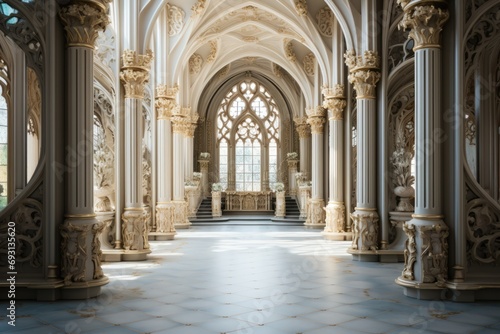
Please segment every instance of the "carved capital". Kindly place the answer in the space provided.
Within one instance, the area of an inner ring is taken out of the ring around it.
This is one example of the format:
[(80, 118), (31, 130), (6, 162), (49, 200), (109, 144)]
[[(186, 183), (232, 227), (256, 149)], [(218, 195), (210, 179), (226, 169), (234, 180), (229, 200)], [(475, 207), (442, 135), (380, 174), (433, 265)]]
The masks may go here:
[(158, 85), (156, 89), (156, 97), (155, 106), (157, 110), (157, 119), (169, 119), (174, 114), (179, 112), (180, 107), (177, 103), (175, 97), (178, 91), (178, 86), (170, 87), (166, 86), (168, 85)]
[(198, 160), (200, 166), (200, 170), (203, 171), (208, 171), (209, 166), (209, 162), (211, 161), (208, 160)]
[(323, 95), (324, 95), (325, 99), (323, 103), (323, 107), (329, 111), (329, 120), (343, 120), (343, 113), (345, 108), (347, 104), (344, 95), (344, 85), (338, 84), (332, 88), (324, 87), (322, 91)]
[(415, 41), (414, 51), (423, 48), (440, 48), (440, 33), (445, 23), (449, 19), (449, 14), (448, 10), (436, 7), (433, 5), (409, 6), (408, 5), (404, 7), (405, 11), (403, 19), (398, 25), (399, 29), (410, 29), (409, 37)]
[(346, 63), (350, 71), (349, 82), (353, 84), (357, 94), (357, 99), (374, 99), (376, 96), (376, 85), (381, 76), (379, 72), (379, 58), (377, 52), (368, 50), (361, 56), (356, 56), (354, 50), (348, 50), (345, 55)]
[(82, 0), (82, 1), (62, 7), (59, 13), (60, 18), (64, 25), (68, 44), (69, 47), (76, 46), (94, 48), (95, 42), (98, 37), (99, 31), (104, 30), (109, 23), (109, 18), (107, 14), (110, 0)]
[(173, 133), (185, 134), (188, 130), (189, 125), (190, 127), (190, 123), (189, 121), (186, 117), (179, 114), (173, 114), (172, 117), (172, 127)]
[(125, 98), (135, 98), (140, 99), (144, 98), (144, 88), (149, 79), (149, 72), (151, 63), (153, 58), (153, 54), (151, 50), (147, 50), (146, 55), (137, 55), (136, 51), (129, 50), (125, 50), (122, 56), (123, 66), (120, 72), (120, 78), (125, 88)]
[(325, 109), (321, 106), (317, 106), (316, 108), (308, 110), (307, 113), (309, 117), (308, 116), (307, 122), (311, 127), (311, 132), (314, 134), (322, 134), (324, 130), (324, 125), (326, 121), (325, 119), (326, 113)]
[(298, 117), (294, 118), (294, 121), (296, 126), (296, 130), (299, 134), (299, 138), (308, 138), (311, 136), (310, 127), (308, 123), (307, 122), (307, 117), (305, 116), (303, 117)]

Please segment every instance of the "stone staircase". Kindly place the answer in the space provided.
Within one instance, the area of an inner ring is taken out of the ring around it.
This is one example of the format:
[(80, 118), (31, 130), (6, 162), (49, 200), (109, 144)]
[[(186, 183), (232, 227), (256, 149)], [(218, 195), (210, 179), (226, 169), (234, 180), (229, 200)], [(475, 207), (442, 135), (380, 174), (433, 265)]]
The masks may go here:
[(196, 220), (201, 219), (199, 220), (208, 219), (212, 219), (212, 197), (208, 197), (204, 199), (203, 199), (200, 205), (196, 214)]

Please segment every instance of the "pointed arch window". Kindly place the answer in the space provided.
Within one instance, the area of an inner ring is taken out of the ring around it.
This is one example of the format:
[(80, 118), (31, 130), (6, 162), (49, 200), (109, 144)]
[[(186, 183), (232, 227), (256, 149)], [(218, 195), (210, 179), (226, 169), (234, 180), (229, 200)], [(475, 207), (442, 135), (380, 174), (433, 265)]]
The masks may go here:
[(257, 81), (246, 79), (233, 86), (226, 95), (219, 108), (217, 116), (217, 145), (219, 160), (219, 181), (225, 189), (240, 191), (265, 191), (277, 181), (278, 171), (278, 156), (280, 145), (280, 115), (275, 101), (267, 89)]

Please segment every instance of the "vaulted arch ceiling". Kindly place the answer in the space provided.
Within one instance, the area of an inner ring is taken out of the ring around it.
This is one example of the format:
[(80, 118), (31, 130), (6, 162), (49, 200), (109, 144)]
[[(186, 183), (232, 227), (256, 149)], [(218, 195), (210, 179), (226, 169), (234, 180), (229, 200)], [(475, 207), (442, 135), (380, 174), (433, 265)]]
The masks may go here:
[[(334, 0), (316, 1), (296, 0), (249, 1), (237, 0), (176, 0), (160, 3), (153, 0), (143, 5), (143, 21), (149, 16), (152, 22), (166, 20), (170, 30), (157, 38), (168, 38), (168, 66), (172, 68), (171, 81), (181, 83), (180, 104), (188, 104), (196, 111), (203, 94), (217, 90), (209, 85), (222, 85), (224, 76), (229, 77), (248, 71), (257, 72), (273, 81), (283, 94), (293, 100), (294, 105), (299, 105), (300, 96), (303, 96), (305, 106), (313, 106), (315, 99), (319, 93), (318, 82), (330, 83), (332, 75), (332, 56), (331, 52), (332, 38), (328, 31), (328, 25), (339, 24), (345, 32), (348, 47), (352, 47), (356, 40), (351, 36), (356, 33), (350, 30), (360, 15), (353, 4), (360, 1)], [(178, 29), (173, 34), (171, 29)]]

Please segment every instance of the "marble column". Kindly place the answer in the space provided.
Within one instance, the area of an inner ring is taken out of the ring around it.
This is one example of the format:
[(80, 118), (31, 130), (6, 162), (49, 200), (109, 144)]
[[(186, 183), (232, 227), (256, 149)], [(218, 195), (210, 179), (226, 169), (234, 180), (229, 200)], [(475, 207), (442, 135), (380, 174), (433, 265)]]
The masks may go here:
[(208, 159), (199, 159), (198, 162), (199, 163), (200, 171), (202, 175), (201, 179), (202, 187), (202, 194), (204, 198), (210, 196), (210, 191), (208, 175), (209, 169), (209, 164), (210, 160)]
[(317, 106), (316, 108), (307, 110), (308, 117), (307, 122), (311, 126), (312, 140), (312, 169), (311, 173), (312, 187), (311, 199), (309, 200), (307, 218), (305, 226), (309, 228), (325, 228), (325, 217), (323, 191), (323, 184), (324, 180), (323, 173), (324, 164), (323, 153), (323, 137), (326, 112), (322, 106)]
[(303, 117), (298, 117), (294, 118), (294, 122), (296, 127), (296, 130), (299, 135), (300, 151), (299, 150), (300, 168), (300, 172), (303, 173), (307, 180), (310, 180), (311, 174), (310, 166), (311, 162), (311, 130), (309, 125), (307, 122), (307, 117), (305, 116)]
[(325, 209), (326, 213), (325, 228), (322, 234), (326, 239), (333, 240), (351, 240), (352, 233), (346, 233), (346, 223), (345, 214), (343, 172), (344, 160), (343, 152), (344, 148), (344, 110), (346, 106), (346, 100), (344, 94), (344, 85), (338, 84), (331, 88), (323, 88), (324, 102), (323, 107), (328, 110), (329, 118), (329, 190), (330, 196), (328, 204)]
[(61, 240), (61, 275), (64, 281), (61, 298), (66, 299), (92, 298), (101, 294), (101, 286), (108, 283), (108, 279), (103, 273), (101, 266), (101, 251), (99, 236), (105, 225), (97, 219), (94, 211), (93, 150), (94, 99), (93, 88), (94, 44), (100, 30), (104, 30), (109, 22), (107, 14), (109, 0), (87, 0), (62, 7), (59, 13), (65, 29), (67, 41), (66, 58), (67, 109), (66, 166), (66, 203), (64, 223), (60, 226)]
[(193, 115), (190, 114), (190, 108), (185, 108), (189, 113), (186, 120), (188, 122), (185, 133), (185, 177), (188, 181), (193, 179), (194, 165), (193, 157), (194, 149), (194, 137), (199, 117), (197, 114)]
[(376, 85), (380, 78), (378, 53), (371, 51), (367, 51), (357, 57), (354, 51), (348, 51), (345, 56), (350, 73), (348, 79), (353, 84), (356, 91), (357, 105), (357, 180), (356, 194), (357, 204), (355, 210), (351, 215), (353, 223), (353, 239), (352, 246), (347, 251), (353, 255), (353, 260), (368, 261), (378, 261), (377, 251), (378, 247), (379, 216), (377, 212), (376, 203), (376, 93)]
[(287, 162), (288, 166), (288, 170), (289, 190), (289, 195), (292, 196), (297, 196), (298, 192), (297, 182), (296, 179), (295, 175), (297, 172), (297, 168), (299, 160), (292, 159), (288, 159)]
[(176, 229), (187, 229), (191, 224), (188, 219), (188, 204), (185, 199), (185, 193), (184, 182), (185, 178), (184, 163), (185, 161), (184, 156), (185, 152), (184, 138), (190, 124), (187, 113), (181, 109), (176, 111), (172, 116), (173, 134), (173, 157), (172, 161), (173, 165), (173, 199), (172, 203), (174, 207), (174, 224)]
[(404, 11), (404, 16), (399, 28), (410, 29), (410, 36), (415, 42), (415, 138), (416, 180), (415, 212), (409, 222), (403, 226), (408, 238), (405, 251), (405, 265), (402, 274), (396, 281), (399, 285), (405, 287), (405, 295), (421, 299), (430, 299), (439, 298), (448, 278), (448, 240), (449, 229), (443, 220), (442, 207), (441, 147), (440, 142), (441, 114), (441, 66), (440, 33), (449, 16), (445, 1), (401, 1)]
[(173, 239), (176, 233), (174, 222), (175, 207), (172, 203), (172, 127), (171, 120), (172, 114), (178, 107), (176, 101), (177, 87), (169, 87), (166, 85), (158, 85), (156, 89), (156, 98), (155, 105), (157, 112), (157, 192), (156, 219), (156, 231), (152, 231), (149, 236), (149, 240), (169, 240)]
[(133, 50), (124, 50), (122, 57), (122, 67), (120, 73), (120, 77), (125, 89), (124, 113), (125, 123), (125, 144), (124, 148), (125, 168), (125, 207), (122, 216), (122, 240), (125, 251), (122, 260), (145, 260), (150, 252), (148, 240), (148, 223), (150, 213), (143, 207), (142, 178), (143, 180), (142, 151), (143, 125), (142, 105), (145, 85), (149, 79), (149, 71), (153, 56), (152, 52), (148, 50), (145, 55), (139, 55)]

